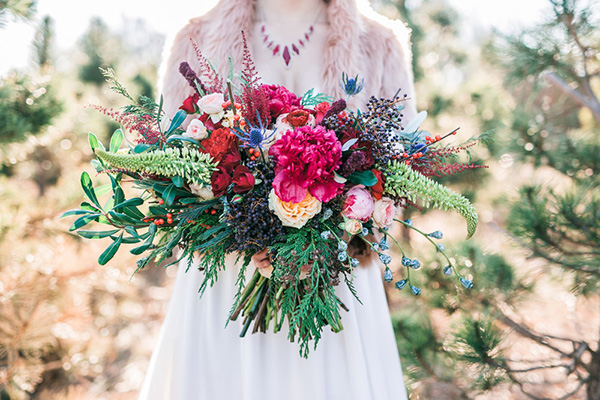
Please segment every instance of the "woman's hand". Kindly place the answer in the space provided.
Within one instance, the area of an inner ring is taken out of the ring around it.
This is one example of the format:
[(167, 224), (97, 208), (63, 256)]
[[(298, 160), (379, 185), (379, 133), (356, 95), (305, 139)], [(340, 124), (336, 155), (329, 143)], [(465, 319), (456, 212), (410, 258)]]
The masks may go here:
[(252, 260), (256, 268), (261, 269), (267, 268), (271, 264), (269, 255), (268, 254), (269, 249), (267, 248), (257, 253), (252, 256)]

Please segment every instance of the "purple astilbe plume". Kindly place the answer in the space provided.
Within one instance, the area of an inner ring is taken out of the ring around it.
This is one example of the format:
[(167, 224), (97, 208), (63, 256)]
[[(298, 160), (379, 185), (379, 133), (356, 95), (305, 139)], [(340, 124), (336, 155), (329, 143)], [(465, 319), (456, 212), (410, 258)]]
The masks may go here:
[(241, 73), (243, 84), (242, 95), (243, 111), (243, 115), (250, 125), (257, 126), (261, 126), (268, 123), (270, 118), (270, 114), (267, 96), (262, 87), (259, 83), (260, 79), (257, 72), (249, 50), (246, 37), (244, 32), (242, 32), (243, 44), (244, 49), (243, 56), (243, 68)]
[(360, 151), (356, 151), (351, 154), (348, 158), (342, 165), (338, 171), (337, 170), (338, 174), (344, 177), (348, 177), (350, 175), (354, 172), (358, 171), (362, 171), (366, 169), (364, 166), (367, 162), (367, 159), (364, 153)]
[(202, 95), (198, 89), (199, 86), (202, 91), (206, 92), (206, 89), (197, 75), (193, 70), (189, 64), (189, 63), (184, 61), (180, 64), (179, 69), (180, 74), (183, 76), (198, 95)]
[(201, 75), (205, 80), (205, 87), (209, 93), (222, 93), (224, 90), (223, 82), (217, 73), (213, 68), (208, 61), (202, 54), (200, 50), (194, 40), (190, 38), (190, 40), (196, 53), (198, 61), (200, 65), (201, 71)]
[(332, 104), (330, 108), (324, 116), (323, 119), (326, 119), (330, 117), (338, 114), (345, 110), (347, 104), (345, 100), (341, 99), (340, 99), (332, 103)]

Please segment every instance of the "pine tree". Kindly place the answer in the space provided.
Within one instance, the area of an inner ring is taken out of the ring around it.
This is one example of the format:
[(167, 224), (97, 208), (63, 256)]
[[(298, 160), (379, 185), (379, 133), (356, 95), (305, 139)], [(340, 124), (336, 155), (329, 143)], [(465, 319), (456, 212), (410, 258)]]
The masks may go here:
[(14, 19), (23, 19), (28, 20), (32, 18), (35, 12), (37, 0), (0, 0), (0, 28), (8, 21), (11, 16), (13, 20)]

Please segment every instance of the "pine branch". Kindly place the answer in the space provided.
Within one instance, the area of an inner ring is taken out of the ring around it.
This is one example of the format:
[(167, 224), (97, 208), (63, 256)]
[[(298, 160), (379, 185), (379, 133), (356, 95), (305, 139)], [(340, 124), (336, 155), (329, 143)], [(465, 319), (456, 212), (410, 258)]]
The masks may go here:
[(579, 91), (572, 88), (554, 72), (548, 71), (542, 73), (542, 77), (578, 104), (589, 109), (592, 113), (597, 123), (600, 124), (600, 104), (596, 97), (588, 98), (582, 95)]

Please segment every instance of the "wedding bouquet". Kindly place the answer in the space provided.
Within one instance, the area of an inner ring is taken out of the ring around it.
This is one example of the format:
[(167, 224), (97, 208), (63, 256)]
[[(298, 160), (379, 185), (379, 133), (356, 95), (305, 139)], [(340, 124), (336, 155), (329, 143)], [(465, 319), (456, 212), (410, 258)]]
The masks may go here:
[[(440, 231), (427, 234), (395, 216), (398, 209), (409, 205), (455, 210), (466, 219), (469, 238), (477, 227), (477, 213), (467, 199), (432, 181), (429, 176), (442, 176), (476, 166), (444, 162), (463, 147), (445, 147), (441, 143), (445, 137), (431, 136), (418, 128), (425, 116), (424, 112), (403, 128), (402, 111), (406, 95), (385, 99), (370, 98), (363, 112), (349, 110), (344, 99), (335, 100), (311, 90), (299, 97), (282, 86), (260, 84), (247, 48), (239, 88), (219, 76), (197, 50), (202, 69), (200, 78), (185, 61), (179, 69), (194, 91), (170, 120), (160, 105), (144, 98), (120, 111), (96, 107), (123, 125), (112, 135), (108, 151), (92, 133), (88, 138), (96, 158), (91, 162), (97, 172), (109, 176), (110, 186), (94, 188), (88, 172), (82, 172), (81, 183), (87, 199), (78, 210), (67, 211), (63, 216), (78, 216), (70, 229), (87, 239), (112, 238), (112, 242), (99, 257), (100, 265), (110, 261), (122, 244), (136, 244), (129, 252), (142, 256), (137, 263), (138, 271), (151, 262), (173, 264), (186, 260), (189, 269), (195, 259), (205, 277), (199, 289), (201, 293), (218, 279), (227, 255), (235, 254), (241, 265), (229, 319), (243, 318), (242, 337), (253, 323), (253, 331), (280, 330), (287, 320), (290, 340), (298, 339), (302, 356), (307, 356), (311, 339), (316, 347), (325, 325), (337, 332), (343, 329), (340, 309), (346, 309), (333, 289), (343, 283), (359, 298), (352, 285), (352, 271), (360, 265), (347, 248), (351, 239), (363, 241), (385, 266), (384, 279), (388, 282), (395, 280), (390, 267), (390, 241), (399, 246), (406, 275), (394, 283), (397, 289), (408, 287), (417, 296), (421, 290), (411, 283), (410, 270), (420, 268), (419, 260), (409, 258), (387, 229), (395, 221), (424, 235), (449, 262), (443, 273), (456, 275), (467, 289), (473, 284), (458, 274), (442, 245), (433, 241), (443, 237)], [(247, 272), (253, 255), (268, 248), (271, 266)], [(349, 97), (363, 89), (358, 77), (343, 76), (341, 84)], [(134, 101), (110, 70), (104, 71), (114, 90)], [(140, 196), (126, 199), (121, 185), (132, 181)], [(93, 231), (81, 229), (92, 221), (111, 226), (109, 230)], [(128, 147), (123, 149), (124, 131), (136, 135), (135, 142), (127, 141)], [(112, 194), (103, 206), (98, 197), (107, 192)], [(191, 119), (185, 130), (181, 127), (186, 118)], [(248, 283), (246, 273), (253, 273)]]

